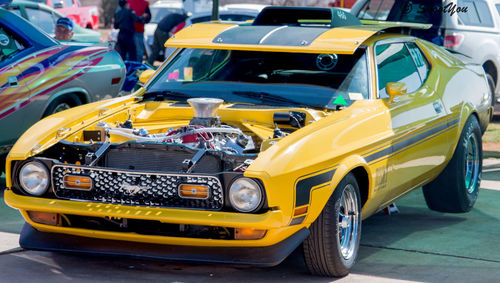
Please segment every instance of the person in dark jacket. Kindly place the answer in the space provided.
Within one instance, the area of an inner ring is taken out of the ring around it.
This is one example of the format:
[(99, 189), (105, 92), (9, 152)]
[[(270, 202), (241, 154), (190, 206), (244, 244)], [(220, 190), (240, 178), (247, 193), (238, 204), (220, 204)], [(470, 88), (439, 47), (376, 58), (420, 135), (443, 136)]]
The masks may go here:
[(137, 56), (136, 49), (134, 41), (134, 36), (135, 32), (134, 23), (137, 22), (144, 22), (144, 18), (137, 16), (132, 10), (128, 8), (128, 4), (126, 0), (119, 0), (119, 6), (115, 14), (114, 20), (114, 28), (119, 30), (117, 40), (117, 44), (118, 50), (123, 60), (137, 61)]
[(154, 39), (152, 49), (152, 53), (148, 61), (152, 65), (158, 57), (161, 50), (164, 49), (164, 45), (166, 41), (172, 34), (171, 32), (179, 25), (185, 22), (187, 15), (186, 13), (178, 14), (180, 13), (171, 13), (164, 17), (158, 24), (154, 34)]

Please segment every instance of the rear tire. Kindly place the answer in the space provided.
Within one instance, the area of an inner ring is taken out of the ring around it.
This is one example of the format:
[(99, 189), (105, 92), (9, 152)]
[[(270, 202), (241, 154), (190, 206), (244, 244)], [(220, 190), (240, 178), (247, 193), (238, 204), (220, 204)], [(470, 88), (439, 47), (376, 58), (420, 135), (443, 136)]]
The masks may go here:
[(63, 111), (68, 109), (82, 104), (81, 100), (75, 95), (65, 95), (57, 98), (53, 101), (51, 103), (47, 108), (44, 113), (42, 117), (43, 118), (58, 112)]
[(331, 196), (320, 215), (310, 227), (310, 234), (303, 244), (305, 262), (308, 269), (314, 275), (342, 277), (347, 275), (357, 259), (361, 230), (361, 208), (359, 188), (357, 181), (353, 174), (349, 173), (341, 181)]
[(423, 193), (428, 207), (433, 210), (442, 212), (459, 213), (467, 212), (471, 210), (477, 199), (481, 179), (482, 163), (482, 143), (480, 126), (476, 116), (472, 115), (468, 118), (463, 129), (456, 149), (452, 158), (441, 174), (434, 180), (423, 187)]

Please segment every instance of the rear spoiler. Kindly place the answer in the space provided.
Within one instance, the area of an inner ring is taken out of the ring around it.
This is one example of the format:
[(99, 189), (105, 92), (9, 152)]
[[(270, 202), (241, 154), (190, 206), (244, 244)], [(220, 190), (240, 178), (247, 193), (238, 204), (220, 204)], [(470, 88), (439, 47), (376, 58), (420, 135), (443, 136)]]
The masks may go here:
[(407, 22), (395, 22), (387, 21), (365, 20), (361, 20), (361, 23), (364, 24), (367, 29), (371, 29), (372, 28), (381, 31), (391, 32), (403, 34), (410, 34), (410, 31), (415, 29), (420, 30), (426, 30), (431, 28), (432, 24), (411, 23)]

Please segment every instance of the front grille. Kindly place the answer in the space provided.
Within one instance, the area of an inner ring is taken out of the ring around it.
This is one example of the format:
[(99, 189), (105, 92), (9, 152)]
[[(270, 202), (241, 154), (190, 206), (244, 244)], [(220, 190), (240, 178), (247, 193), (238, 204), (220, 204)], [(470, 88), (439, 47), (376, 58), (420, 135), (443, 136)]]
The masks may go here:
[[(53, 189), (56, 196), (61, 199), (84, 200), (116, 204), (179, 208), (192, 208), (212, 210), (220, 210), (223, 206), (223, 191), (222, 186), (218, 178), (213, 176), (194, 175), (186, 174), (170, 174), (139, 172), (106, 169), (100, 168), (69, 165), (55, 165), (52, 169), (52, 179)], [(185, 199), (180, 197), (178, 193), (178, 187), (182, 184), (186, 184), (205, 185), (209, 190), (209, 195), (207, 199)], [(70, 189), (66, 188), (64, 184), (64, 177), (68, 175), (79, 176), (89, 176), (92, 180), (92, 187), (90, 191)]]
[[(182, 170), (183, 163), (182, 162), (187, 159), (192, 159), (198, 151), (190, 151), (185, 149), (173, 150), (158, 150), (154, 148), (150, 149), (131, 148), (112, 148), (107, 153), (105, 159), (105, 167), (129, 170), (150, 171), (164, 171), (177, 172)], [(219, 160), (216, 156), (205, 154), (193, 169), (193, 173), (208, 173), (206, 174), (216, 173), (221, 171), (221, 164)]]

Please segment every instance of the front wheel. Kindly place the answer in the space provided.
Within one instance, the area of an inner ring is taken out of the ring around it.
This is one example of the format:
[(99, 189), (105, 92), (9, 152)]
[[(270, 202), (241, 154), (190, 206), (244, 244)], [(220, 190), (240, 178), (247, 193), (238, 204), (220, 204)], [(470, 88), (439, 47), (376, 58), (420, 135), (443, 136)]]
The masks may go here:
[(51, 103), (47, 108), (44, 113), (42, 117), (46, 117), (55, 113), (63, 111), (82, 104), (81, 100), (75, 95), (68, 95), (66, 96), (62, 96), (55, 99)]
[(353, 174), (349, 173), (342, 180), (336, 188), (320, 215), (310, 227), (310, 234), (303, 244), (305, 262), (308, 269), (312, 274), (324, 276), (330, 276), (339, 277), (347, 275), (357, 259), (361, 230), (361, 208), (359, 188), (357, 181)]
[(482, 147), (481, 132), (478, 119), (473, 115), (468, 118), (461, 134), (457, 147), (451, 160), (444, 170), (437, 178), (427, 185), (422, 188), (427, 205), (430, 209), (442, 212), (460, 213), (470, 211), (475, 203), (478, 195), (481, 178), (482, 164)]

